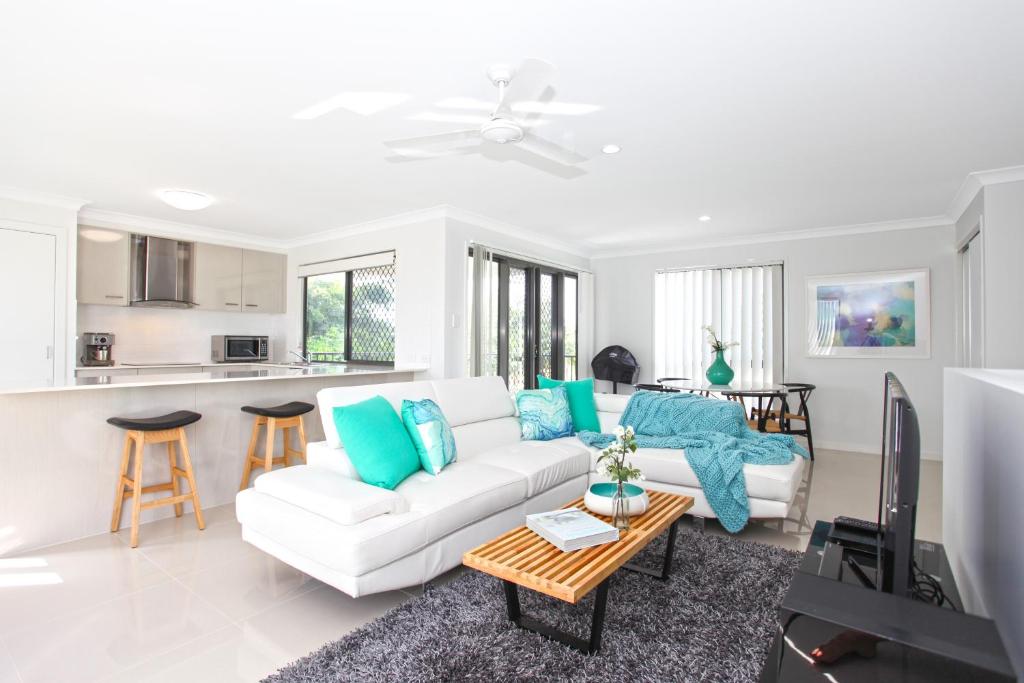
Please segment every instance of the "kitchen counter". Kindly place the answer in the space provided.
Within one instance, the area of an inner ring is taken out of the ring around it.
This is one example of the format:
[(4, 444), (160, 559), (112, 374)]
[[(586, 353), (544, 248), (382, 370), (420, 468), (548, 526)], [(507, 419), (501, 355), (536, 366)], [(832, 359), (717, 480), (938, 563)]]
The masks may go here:
[[(75, 378), (73, 385), (0, 391), (0, 429), (5, 435), (0, 461), (0, 556), (109, 531), (114, 488), (125, 436), (123, 431), (105, 422), (111, 416), (148, 417), (183, 410), (198, 412), (203, 418), (185, 428), (202, 505), (208, 508), (235, 500), (251, 434), (253, 416), (240, 410), (245, 405), (272, 406), (295, 401), (316, 404), (317, 392), (325, 388), (411, 381), (427, 377), (425, 366), (324, 365), (297, 367), (266, 364), (204, 366), (198, 367), (178, 366), (154, 373), (128, 374)], [(143, 478), (146, 485), (167, 481), (166, 459), (158, 449), (147, 454)], [(309, 443), (325, 439), (321, 413), (316, 409), (305, 416), (305, 430)], [(142, 510), (142, 522), (174, 515), (171, 506)]]
[[(301, 366), (267, 363), (252, 364), (226, 364), (197, 366), (195, 372), (182, 372), (191, 369), (191, 365), (174, 364), (149, 366), (125, 365), (112, 366), (110, 370), (175, 368), (174, 374), (149, 373), (136, 375), (122, 375), (116, 374), (85, 377), (78, 377), (64, 385), (6, 389), (0, 387), (0, 394), (19, 394), (119, 387), (123, 388), (171, 385), (270, 380), (300, 379), (305, 378), (364, 377), (371, 382), (375, 376), (382, 378), (389, 375), (404, 375), (426, 371), (428, 366), (410, 365), (392, 367), (365, 365), (338, 365), (332, 364)], [(92, 372), (105, 368), (89, 367)]]

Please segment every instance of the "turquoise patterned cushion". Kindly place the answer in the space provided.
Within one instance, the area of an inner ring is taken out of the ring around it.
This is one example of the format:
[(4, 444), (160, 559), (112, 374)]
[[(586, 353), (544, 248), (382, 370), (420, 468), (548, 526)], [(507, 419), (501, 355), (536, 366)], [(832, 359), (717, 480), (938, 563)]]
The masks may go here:
[(413, 442), (424, 470), (433, 475), (439, 474), (445, 466), (455, 461), (457, 456), (455, 443), (452, 431), (439, 406), (431, 398), (418, 401), (403, 400), (401, 412), (403, 422)]
[(550, 440), (573, 435), (573, 424), (566, 389), (563, 385), (551, 388), (519, 391), (516, 401), (520, 416), (522, 440)]

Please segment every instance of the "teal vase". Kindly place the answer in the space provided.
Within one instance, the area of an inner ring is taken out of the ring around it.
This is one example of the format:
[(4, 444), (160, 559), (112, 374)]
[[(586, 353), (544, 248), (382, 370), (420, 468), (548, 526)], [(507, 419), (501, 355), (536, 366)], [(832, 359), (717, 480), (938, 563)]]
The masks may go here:
[(715, 360), (706, 372), (706, 378), (711, 384), (718, 385), (728, 385), (734, 377), (734, 372), (723, 358), (723, 351), (717, 351)]

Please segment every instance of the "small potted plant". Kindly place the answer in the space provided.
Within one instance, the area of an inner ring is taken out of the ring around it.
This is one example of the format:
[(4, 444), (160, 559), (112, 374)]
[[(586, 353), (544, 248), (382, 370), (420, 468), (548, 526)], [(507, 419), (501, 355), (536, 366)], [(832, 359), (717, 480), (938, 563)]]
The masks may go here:
[(729, 366), (725, 360), (723, 355), (725, 350), (734, 346), (738, 346), (738, 342), (724, 342), (720, 339), (712, 326), (708, 325), (701, 328), (708, 333), (707, 341), (716, 356), (714, 361), (708, 368), (706, 372), (706, 377), (709, 382), (714, 385), (728, 385), (734, 377), (734, 372)]
[(608, 477), (612, 482), (594, 484), (589, 488), (585, 498), (585, 504), (591, 511), (612, 516), (612, 525), (619, 529), (628, 531), (630, 527), (629, 517), (645, 513), (648, 506), (648, 498), (646, 493), (641, 487), (627, 482), (643, 479), (641, 471), (626, 460), (627, 456), (635, 452), (637, 448), (633, 426), (624, 427), (618, 425), (614, 431), (616, 441), (602, 452), (598, 459), (598, 472)]

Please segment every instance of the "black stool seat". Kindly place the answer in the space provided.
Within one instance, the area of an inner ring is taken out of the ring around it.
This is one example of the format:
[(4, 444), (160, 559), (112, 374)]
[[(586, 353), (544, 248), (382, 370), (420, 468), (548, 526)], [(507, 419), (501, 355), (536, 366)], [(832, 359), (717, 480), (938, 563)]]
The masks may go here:
[(110, 424), (127, 430), (144, 431), (156, 431), (181, 427), (194, 423), (201, 419), (201, 414), (195, 412), (182, 410), (156, 417), (146, 418), (131, 418), (113, 417), (106, 420)]
[(283, 418), (294, 417), (308, 413), (314, 409), (314, 405), (305, 402), (295, 401), (276, 406), (270, 407), (242, 406), (241, 410), (248, 413), (270, 418)]

